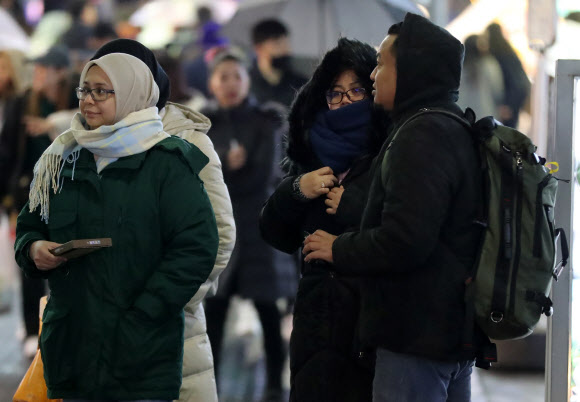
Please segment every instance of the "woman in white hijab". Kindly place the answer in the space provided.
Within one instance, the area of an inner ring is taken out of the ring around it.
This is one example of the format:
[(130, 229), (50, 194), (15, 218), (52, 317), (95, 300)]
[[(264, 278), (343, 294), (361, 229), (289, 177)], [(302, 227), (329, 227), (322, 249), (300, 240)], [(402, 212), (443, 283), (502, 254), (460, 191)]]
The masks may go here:
[[(51, 294), (44, 315), (40, 345), (44, 366), (49, 398), (62, 398), (66, 401), (98, 400), (103, 401), (169, 401), (179, 398), (183, 345), (183, 308), (211, 272), (216, 256), (218, 240), (215, 219), (202, 183), (197, 174), (209, 160), (195, 146), (165, 133), (156, 106), (159, 90), (148, 67), (140, 60), (127, 54), (113, 53), (90, 62), (84, 68), (77, 91), (81, 112), (74, 117), (70, 129), (58, 137), (37, 163), (28, 203), (19, 216), (15, 249), (17, 261), (26, 274), (48, 278)], [(53, 255), (51, 251), (70, 240), (111, 238), (113, 246), (76, 258)]]

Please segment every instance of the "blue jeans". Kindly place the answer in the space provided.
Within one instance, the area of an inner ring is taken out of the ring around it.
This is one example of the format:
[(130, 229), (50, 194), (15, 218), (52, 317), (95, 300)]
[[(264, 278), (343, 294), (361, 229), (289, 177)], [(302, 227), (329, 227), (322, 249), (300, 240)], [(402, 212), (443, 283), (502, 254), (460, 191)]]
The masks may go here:
[(394, 353), (384, 349), (378, 349), (373, 387), (373, 402), (469, 402), (471, 398), (471, 375), (475, 361), (471, 360), (456, 362), (450, 362), (436, 361), (410, 355)]

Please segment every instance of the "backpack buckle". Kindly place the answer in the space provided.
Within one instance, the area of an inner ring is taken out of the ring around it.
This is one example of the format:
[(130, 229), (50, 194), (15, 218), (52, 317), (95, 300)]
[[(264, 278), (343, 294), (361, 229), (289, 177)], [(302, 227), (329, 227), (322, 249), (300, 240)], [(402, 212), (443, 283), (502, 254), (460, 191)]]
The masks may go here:
[(553, 277), (555, 281), (558, 281), (560, 275), (563, 270), (564, 266), (563, 261), (560, 261), (554, 269), (552, 273), (552, 277)]
[(503, 320), (504, 316), (504, 315), (502, 312), (492, 311), (490, 315), (490, 318), (492, 322), (497, 324), (501, 322)]

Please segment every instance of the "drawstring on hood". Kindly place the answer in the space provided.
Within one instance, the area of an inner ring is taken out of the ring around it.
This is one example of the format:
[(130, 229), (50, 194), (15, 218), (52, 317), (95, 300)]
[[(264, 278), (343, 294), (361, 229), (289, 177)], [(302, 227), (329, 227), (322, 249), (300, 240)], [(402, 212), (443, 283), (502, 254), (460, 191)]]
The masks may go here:
[(461, 73), (464, 54), (464, 48), (461, 42), (444, 29), (434, 24), (424, 17), (409, 12), (405, 18), (398, 35), (396, 52), (397, 72), (397, 86), (392, 116), (396, 120), (407, 113), (422, 107), (443, 105), (456, 102), (458, 98)]

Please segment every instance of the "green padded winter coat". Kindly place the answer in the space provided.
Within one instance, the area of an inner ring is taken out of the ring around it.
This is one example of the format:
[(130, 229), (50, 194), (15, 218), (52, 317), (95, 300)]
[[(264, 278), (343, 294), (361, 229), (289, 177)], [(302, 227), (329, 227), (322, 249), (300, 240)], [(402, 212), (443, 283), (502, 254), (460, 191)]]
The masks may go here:
[[(49, 281), (50, 297), (42, 319), (43, 325), (40, 344), (49, 398), (113, 399), (118, 400), (155, 399), (170, 400), (179, 398), (183, 350), (183, 308), (207, 278), (214, 265), (218, 244), (217, 228), (213, 212), (203, 185), (197, 174), (207, 164), (208, 158), (194, 146), (178, 138), (173, 137), (161, 141), (149, 151), (118, 159), (97, 175), (93, 154), (83, 149), (76, 163), (66, 163), (61, 175), (62, 191), (51, 195), (48, 225), (41, 221), (38, 210), (31, 213), (26, 205), (18, 218), (15, 249), (17, 262), (27, 275), (45, 276)], [(28, 256), (30, 244), (37, 240), (49, 240), (61, 244), (71, 239), (111, 237), (113, 246), (67, 262), (56, 269), (47, 272), (38, 270)]]

